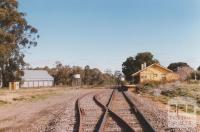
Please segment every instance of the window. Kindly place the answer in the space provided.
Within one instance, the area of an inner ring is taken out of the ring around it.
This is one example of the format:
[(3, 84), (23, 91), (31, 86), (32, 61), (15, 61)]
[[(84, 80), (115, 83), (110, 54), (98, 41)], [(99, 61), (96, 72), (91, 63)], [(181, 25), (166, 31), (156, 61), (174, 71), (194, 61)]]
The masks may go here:
[(162, 74), (162, 80), (165, 81), (166, 81), (166, 74)]
[(155, 79), (158, 75), (157, 74), (153, 74), (153, 76)]
[(146, 79), (148, 77), (146, 76), (141, 76), (142, 79)]
[(166, 77), (166, 74), (162, 74), (162, 77)]

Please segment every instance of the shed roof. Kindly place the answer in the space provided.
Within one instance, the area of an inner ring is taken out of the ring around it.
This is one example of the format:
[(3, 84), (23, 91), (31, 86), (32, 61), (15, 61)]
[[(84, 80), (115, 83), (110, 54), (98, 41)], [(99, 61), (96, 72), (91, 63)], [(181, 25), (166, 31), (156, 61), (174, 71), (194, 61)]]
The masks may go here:
[(164, 67), (157, 63), (155, 63), (151, 65), (133, 74), (132, 75), (132, 76), (136, 76), (137, 75), (141, 72), (151, 67), (156, 66), (161, 68), (169, 72), (173, 72), (173, 71), (169, 69)]
[(55, 79), (50, 75), (49, 75), (47, 71), (43, 70), (26, 70), (22, 71), (24, 72), (24, 77), (23, 75), (22, 80), (31, 81), (35, 81), (33, 80), (37, 81), (35, 80), (40, 81), (45, 81), (50, 80), (48, 81), (52, 81)]

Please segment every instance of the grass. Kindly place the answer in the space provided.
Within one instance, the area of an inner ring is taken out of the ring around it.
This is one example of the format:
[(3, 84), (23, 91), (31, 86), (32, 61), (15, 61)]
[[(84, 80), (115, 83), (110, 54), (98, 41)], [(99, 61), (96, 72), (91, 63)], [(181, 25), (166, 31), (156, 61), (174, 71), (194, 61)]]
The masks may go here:
[(146, 93), (142, 93), (141, 92), (142, 96), (149, 98), (154, 101), (157, 102), (161, 102), (163, 104), (167, 104), (169, 99), (171, 99), (169, 97), (161, 95), (162, 96), (155, 96), (152, 94)]
[(196, 84), (185, 84), (174, 88), (173, 90), (169, 90), (163, 91), (161, 93), (163, 96), (170, 97), (170, 98), (180, 96), (186, 97), (190, 97), (196, 100), (198, 105), (200, 106), (200, 85)]
[(18, 98), (13, 98), (13, 101), (24, 101), (28, 100), (24, 97), (16, 97)]
[(32, 101), (39, 100), (43, 100), (49, 97), (50, 96), (56, 95), (57, 94), (53, 92), (51, 93), (42, 94), (32, 95), (30, 99)]
[(0, 93), (3, 92), (9, 91), (8, 90), (8, 88), (0, 88)]
[[(17, 102), (30, 102), (42, 100), (46, 99), (51, 96), (58, 95), (62, 94), (63, 92), (67, 90), (68, 89), (62, 88), (40, 88), (36, 89), (32, 88), (30, 89), (21, 89), (13, 91), (11, 91), (7, 89), (0, 89), (0, 106), (2, 106), (6, 104), (11, 104)], [(6, 101), (10, 100), (9, 101), (9, 102)]]
[(6, 101), (0, 100), (0, 106), (7, 104), (9, 103)]
[[(156, 102), (159, 102), (163, 104), (167, 104), (169, 99), (176, 97), (188, 97), (192, 98), (197, 101), (197, 103), (196, 101), (198, 108), (199, 106), (199, 110), (197, 110), (197, 114), (200, 115), (200, 85), (198, 84), (188, 84), (184, 83), (186, 84), (176, 85), (178, 86), (172, 86), (169, 90), (167, 87), (162, 89), (160, 96), (155, 96), (153, 92), (153, 88), (154, 89), (156, 88), (148, 87), (144, 87), (141, 92), (142, 92), (141, 94), (145, 97), (149, 98)], [(179, 107), (181, 108), (184, 112), (184, 108)]]
[(35, 101), (42, 100), (46, 99), (51, 96), (56, 95), (56, 93), (55, 92), (51, 92), (49, 93), (41, 93), (35, 94), (28, 96), (22, 96), (15, 98), (13, 98), (13, 101), (31, 101), (29, 102)]

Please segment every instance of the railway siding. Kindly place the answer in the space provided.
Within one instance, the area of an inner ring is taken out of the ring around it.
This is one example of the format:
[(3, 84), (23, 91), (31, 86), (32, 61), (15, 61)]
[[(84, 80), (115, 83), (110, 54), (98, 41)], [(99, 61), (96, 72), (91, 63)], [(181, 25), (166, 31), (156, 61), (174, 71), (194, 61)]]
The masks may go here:
[(102, 117), (104, 112), (102, 107), (101, 107), (94, 101), (94, 97), (96, 93), (89, 93), (91, 94), (87, 94), (80, 98), (79, 99), (78, 104), (80, 116), (80, 123), (79, 132), (88, 132), (97, 131), (99, 122), (100, 122), (101, 118)]
[(118, 90), (113, 90), (113, 91), (110, 97), (108, 98), (107, 96), (107, 102), (109, 103), (104, 103), (106, 102), (105, 100), (102, 104), (100, 101), (101, 101), (101, 98), (96, 97), (96, 99), (106, 110), (105, 114), (102, 121), (99, 132), (107, 131), (111, 132), (112, 131), (122, 132), (123, 131), (147, 131), (149, 132), (154, 131), (154, 130), (142, 115), (137, 111), (133, 111), (136, 110), (136, 109), (133, 104), (129, 103), (131, 102), (127, 96), (126, 98), (127, 95), (122, 92), (116, 91)]
[(125, 121), (126, 121), (128, 125), (129, 124), (134, 131), (144, 131), (143, 128), (143, 127), (139, 122), (136, 115), (138, 113), (135, 113), (133, 109), (127, 101), (123, 94), (121, 92), (115, 91), (114, 97), (113, 97), (111, 109), (117, 114)]

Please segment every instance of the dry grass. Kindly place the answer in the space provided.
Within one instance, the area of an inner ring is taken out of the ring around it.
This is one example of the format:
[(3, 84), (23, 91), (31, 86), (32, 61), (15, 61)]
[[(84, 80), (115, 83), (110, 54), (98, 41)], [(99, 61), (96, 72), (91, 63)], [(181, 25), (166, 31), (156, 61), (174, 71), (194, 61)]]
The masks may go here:
[(162, 87), (160, 96), (155, 96), (152, 91), (153, 91), (154, 88), (151, 87), (149, 88), (146, 87), (142, 92), (142, 96), (150, 99), (154, 101), (154, 102), (158, 102), (165, 105), (168, 103), (169, 99), (176, 97), (181, 97), (179, 96), (185, 97), (189, 97), (195, 99), (199, 108), (197, 111), (197, 114), (200, 115), (200, 85), (198, 84), (190, 84), (182, 83), (184, 84), (176, 85), (167, 85), (163, 87), (162, 85)]
[(163, 96), (170, 97), (170, 98), (173, 97), (182, 96), (186, 97), (190, 97), (196, 100), (198, 105), (200, 106), (200, 85), (198, 84), (182, 84), (179, 86), (173, 88), (175, 89), (169, 90), (163, 90), (162, 93)]
[(63, 87), (39, 88), (31, 88), (23, 89), (23, 88), (18, 90), (12, 91), (11, 91), (8, 89), (0, 89), (0, 106), (6, 105), (8, 104), (12, 104), (18, 102), (26, 102), (30, 101), (31, 102), (41, 100), (43, 100), (51, 96), (60, 95), (64, 93), (66, 91), (74, 89), (74, 90), (79, 89), (101, 89), (106, 87), (89, 87), (85, 86), (80, 88), (70, 87)]
[(58, 95), (63, 93), (65, 91), (69, 89), (65, 88), (39, 88), (37, 89), (32, 88), (28, 89), (21, 89), (14, 91), (10, 91), (7, 89), (0, 89), (0, 106), (6, 105), (7, 104), (11, 104), (16, 102), (27, 101), (31, 101), (31, 102), (33, 101), (42, 100), (54, 95)]
[(0, 101), (0, 106), (3, 105), (8, 104), (8, 102), (1, 100)]

